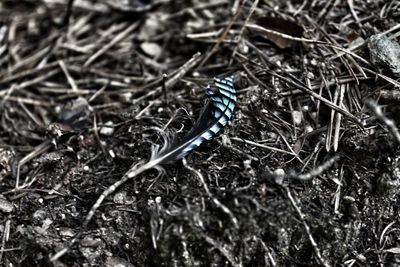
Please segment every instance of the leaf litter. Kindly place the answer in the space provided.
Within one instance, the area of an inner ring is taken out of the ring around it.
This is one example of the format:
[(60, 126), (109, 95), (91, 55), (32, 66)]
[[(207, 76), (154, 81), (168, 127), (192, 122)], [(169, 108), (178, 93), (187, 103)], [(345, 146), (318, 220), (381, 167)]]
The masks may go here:
[[(197, 1), (144, 1), (140, 0), (120, 1), (7, 1), (0, 2), (0, 263), (5, 266), (171, 266), (399, 266), (399, 162), (398, 104), (400, 97), (395, 57), (386, 49), (379, 48), (380, 41), (393, 46), (399, 40), (398, 7), (397, 1)], [(183, 136), (189, 131), (205, 103), (205, 89), (214, 77), (235, 72), (238, 109), (231, 122), (218, 137), (207, 142), (182, 160), (142, 174), (124, 184), (101, 204), (86, 229), (82, 228), (87, 213), (105, 189), (119, 180), (134, 165), (149, 159), (152, 145), (163, 145), (159, 129)], [(379, 43), (371, 47), (371, 36)], [(61, 257), (53, 257), (65, 248)], [(76, 242), (71, 242), (83, 230)], [(265, 17), (276, 24), (266, 23)]]

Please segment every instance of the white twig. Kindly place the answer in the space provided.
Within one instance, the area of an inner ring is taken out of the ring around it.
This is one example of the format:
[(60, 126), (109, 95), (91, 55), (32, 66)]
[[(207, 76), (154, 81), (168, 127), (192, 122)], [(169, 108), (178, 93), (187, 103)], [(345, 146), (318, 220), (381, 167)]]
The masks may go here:
[(182, 161), (185, 168), (186, 168), (197, 176), (204, 189), (205, 190), (207, 195), (211, 198), (215, 205), (218, 207), (231, 218), (231, 220), (235, 228), (239, 228), (237, 219), (229, 209), (216, 198), (213, 195), (205, 182), (203, 175), (198, 171), (188, 165), (186, 159), (183, 159)]
[(373, 100), (369, 99), (366, 101), (366, 105), (377, 117), (379, 119), (388, 127), (388, 129), (399, 144), (400, 144), (400, 135), (399, 131), (396, 126), (394, 122), (388, 118), (383, 114), (382, 110)]
[(306, 231), (310, 242), (312, 246), (317, 259), (321, 265), (325, 267), (329, 267), (330, 266), (322, 256), (318, 247), (318, 245), (313, 237), (309, 226), (305, 220), (305, 216), (304, 215), (301, 211), (290, 191), (288, 187), (284, 187), (286, 191), (287, 197), (288, 197), (290, 201), (292, 206), (295, 210), (303, 224), (304, 228)]

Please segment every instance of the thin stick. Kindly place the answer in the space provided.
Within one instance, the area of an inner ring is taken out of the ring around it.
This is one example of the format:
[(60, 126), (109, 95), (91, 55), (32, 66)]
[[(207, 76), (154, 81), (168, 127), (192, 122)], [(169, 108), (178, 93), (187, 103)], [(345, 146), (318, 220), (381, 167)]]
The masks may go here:
[(37, 156), (42, 154), (49, 149), (52, 145), (52, 143), (48, 140), (46, 140), (39, 145), (35, 147), (35, 149), (19, 161), (17, 165), (16, 181), (15, 186), (16, 189), (21, 188), (19, 187), (20, 175), (20, 171), (21, 167), (29, 161)]
[(11, 216), (9, 216), (4, 225), (3, 235), (1, 244), (0, 253), (0, 262), (2, 262), (3, 254), (3, 253), (8, 250), (6, 249), (5, 248), (6, 243), (9, 239), (10, 231), (11, 220), (10, 219)]
[[(186, 75), (186, 73), (190, 71), (192, 68), (198, 64), (201, 58), (201, 52), (196, 52), (198, 53), (194, 54), (192, 58), (181, 66), (172, 77), (165, 82), (165, 86), (166, 90), (167, 90), (173, 87), (182, 77)], [(163, 86), (160, 86), (155, 89), (148, 92), (148, 93), (137, 99), (135, 99), (135, 103), (137, 103), (141, 101), (162, 91)]]
[(69, 0), (67, 6), (67, 8), (63, 23), (63, 24), (65, 28), (65, 32), (68, 36), (69, 27), (72, 11), (73, 6), (74, 2), (74, 0)]
[(235, 55), (237, 51), (241, 40), (246, 26), (250, 20), (250, 19), (254, 12), (258, 4), (259, 0), (255, 0), (251, 7), (250, 11), (241, 29), (238, 37), (238, 41), (236, 46), (235, 47), (230, 60), (229, 62), (229, 66), (231, 66), (233, 61), (235, 57)]
[(291, 178), (300, 180), (305, 181), (310, 180), (317, 176), (321, 174), (331, 167), (340, 157), (339, 155), (336, 155), (329, 159), (321, 165), (313, 169), (308, 173), (302, 174), (290, 174), (286, 175), (287, 178)]
[(282, 153), (287, 154), (294, 156), (298, 156), (294, 153), (290, 152), (277, 148), (261, 144), (248, 140), (240, 138), (232, 137), (231, 140), (232, 140), (244, 143), (255, 146), (269, 150)]
[(231, 211), (215, 197), (213, 195), (205, 182), (203, 175), (198, 171), (188, 165), (186, 159), (183, 159), (182, 161), (185, 168), (186, 168), (197, 176), (204, 189), (205, 190), (207, 195), (211, 198), (215, 205), (218, 207), (231, 218), (231, 220), (235, 228), (239, 228), (237, 219)]
[[(235, 254), (231, 251), (233, 250), (232, 247), (222, 243), (216, 240), (202, 232), (200, 232), (200, 236), (204, 238), (206, 242), (213, 246), (216, 249), (224, 256), (226, 257), (226, 258), (233, 267), (241, 267), (243, 266), (241, 262), (240, 261), (241, 258), (237, 257), (235, 257)], [(239, 261), (239, 262), (236, 261), (240, 260)]]
[(241, 10), (246, 0), (241, 0), (241, 2), (240, 6), (236, 12), (233, 16), (224, 30), (220, 37), (211, 49), (207, 54), (199, 65), (199, 67), (202, 67), (213, 54), (217, 51), (221, 44), (225, 39), (234, 23), (238, 18)]
[(323, 258), (318, 247), (318, 245), (313, 237), (309, 226), (305, 220), (305, 216), (304, 215), (297, 204), (288, 187), (284, 187), (287, 196), (290, 201), (292, 206), (295, 210), (303, 224), (304, 228), (306, 231), (310, 242), (312, 246), (317, 259), (321, 265), (325, 267), (329, 267), (330, 266)]
[(303, 85), (295, 83), (295, 82), (290, 79), (283, 76), (275, 72), (266, 70), (269, 73), (292, 85), (295, 86), (302, 91), (309, 94), (315, 98), (321, 101), (326, 105), (331, 108), (348, 117), (358, 124), (361, 125), (360, 120), (355, 116), (346, 110), (338, 106), (327, 99), (316, 93), (311, 89)]
[(334, 48), (352, 56), (358, 59), (367, 65), (371, 65), (369, 62), (358, 55), (354, 53), (349, 50), (334, 44), (329, 43), (324, 41), (320, 41), (314, 40), (298, 37), (294, 37), (290, 35), (286, 34), (276, 31), (265, 28), (256, 24), (247, 24), (246, 27), (255, 30), (266, 33), (273, 34), (286, 39), (299, 42), (312, 43), (314, 44), (328, 46)]
[(58, 60), (58, 62), (67, 79), (67, 80), (71, 87), (73, 91), (78, 91), (78, 88), (74, 80), (70, 74), (63, 60)]
[(66, 253), (69, 251), (72, 245), (79, 241), (80, 238), (83, 233), (92, 219), (97, 210), (105, 199), (111, 194), (115, 192), (119, 187), (130, 179), (135, 177), (141, 173), (154, 167), (159, 164), (159, 160), (154, 160), (156, 161), (151, 161), (143, 165), (140, 163), (134, 165), (131, 169), (127, 171), (121, 179), (110, 186), (105, 190), (103, 192), (99, 197), (95, 203), (87, 214), (85, 219), (79, 232), (75, 236), (65, 247), (50, 258), (52, 262), (56, 261)]
[(113, 38), (113, 40), (104, 46), (94, 54), (84, 63), (84, 67), (87, 67), (92, 63), (100, 56), (110, 49), (112, 47), (121, 41), (129, 35), (132, 31), (138, 27), (139, 23), (139, 22), (133, 24), (117, 35)]
[(165, 72), (162, 76), (162, 89), (164, 97), (165, 100), (167, 105), (168, 105), (168, 101), (167, 92), (166, 83), (168, 76)]

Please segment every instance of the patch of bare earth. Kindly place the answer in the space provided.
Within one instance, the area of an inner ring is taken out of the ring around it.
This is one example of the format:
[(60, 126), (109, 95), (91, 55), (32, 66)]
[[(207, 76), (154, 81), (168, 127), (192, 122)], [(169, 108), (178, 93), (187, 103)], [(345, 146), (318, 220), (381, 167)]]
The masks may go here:
[[(400, 67), (400, 2), (388, 0), (299, 1), (189, 0), (66, 1), (56, 0), (0, 1), (0, 266), (396, 266), (400, 265), (399, 213), (400, 171), (399, 135)], [(100, 195), (111, 185), (120, 180), (132, 165), (148, 161), (155, 146), (163, 144), (160, 131), (180, 138), (191, 129), (206, 102), (205, 89), (213, 77), (234, 74), (238, 100), (236, 114), (222, 133), (181, 160), (145, 172), (129, 180), (105, 198), (85, 228), (85, 218)]]

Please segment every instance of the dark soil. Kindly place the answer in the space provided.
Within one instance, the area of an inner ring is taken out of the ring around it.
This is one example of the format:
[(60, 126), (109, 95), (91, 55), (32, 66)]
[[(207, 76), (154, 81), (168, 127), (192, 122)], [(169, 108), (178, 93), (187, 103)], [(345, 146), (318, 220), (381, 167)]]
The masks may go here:
[[(400, 94), (400, 56), (397, 49), (400, 33), (400, 2), (395, 0), (297, 1), (128, 0), (124, 1), (2, 0), (0, 7), (0, 266), (400, 266), (400, 135), (398, 131)], [(163, 144), (162, 132), (179, 138), (190, 130), (207, 101), (204, 88), (217, 76), (222, 77), (234, 73), (238, 100), (236, 113), (221, 135), (203, 144), (184, 159), (144, 172), (125, 183), (104, 200), (87, 227), (83, 227), (86, 215), (103, 191), (120, 179), (135, 164), (148, 161), (154, 148)]]

